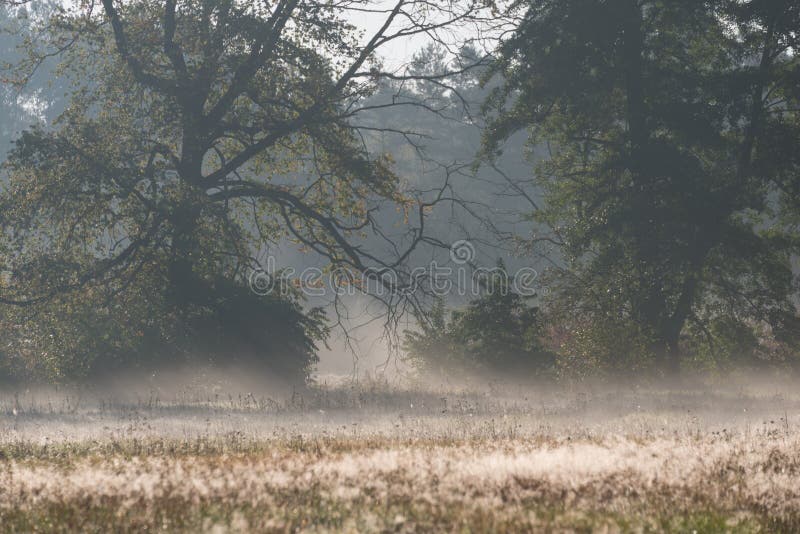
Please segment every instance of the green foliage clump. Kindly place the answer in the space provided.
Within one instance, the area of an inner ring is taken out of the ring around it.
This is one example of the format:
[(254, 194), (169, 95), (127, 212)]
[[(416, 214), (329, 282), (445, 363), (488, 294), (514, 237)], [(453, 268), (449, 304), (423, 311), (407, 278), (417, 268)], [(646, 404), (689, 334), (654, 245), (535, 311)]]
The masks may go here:
[(293, 288), (283, 287), (273, 295), (261, 296), (254, 294), (244, 282), (220, 277), (196, 291), (192, 304), (175, 305), (168, 277), (155, 264), (126, 284), (124, 292), (118, 285), (90, 286), (79, 293), (67, 293), (30, 307), (6, 308), (0, 320), (0, 339), (4, 341), (0, 359), (0, 380), (63, 383), (81, 381), (112, 373), (116, 374), (132, 371), (150, 372), (165, 367), (192, 364), (231, 366), (242, 364), (300, 384), (307, 379), (317, 361), (317, 345), (327, 338), (324, 313), (318, 308), (304, 310), (302, 298)]
[(475, 372), (487, 371), (493, 374), (509, 374), (526, 373), (532, 376), (540, 377), (552, 371), (553, 355), (544, 348), (541, 342), (543, 327), (539, 307), (529, 302), (531, 298), (513, 291), (513, 282), (502, 264), (480, 279), (480, 296), (470, 302), (465, 308), (453, 311), (449, 318), (443, 299), (438, 299), (426, 320), (421, 322), (420, 331), (406, 331), (404, 347), (408, 360), (422, 372), (433, 373), (446, 373), (462, 371)]

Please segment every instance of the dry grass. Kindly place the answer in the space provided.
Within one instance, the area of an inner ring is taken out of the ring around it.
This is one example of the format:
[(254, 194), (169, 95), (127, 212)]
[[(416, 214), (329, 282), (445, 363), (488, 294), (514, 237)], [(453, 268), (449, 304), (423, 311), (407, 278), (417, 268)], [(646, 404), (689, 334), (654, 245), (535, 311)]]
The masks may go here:
[(314, 389), (279, 401), (259, 394), (228, 394), (197, 388), (168, 395), (154, 390), (141, 398), (110, 402), (101, 395), (33, 394), (0, 397), (0, 530), (5, 531), (329, 531), (375, 532), (380, 531), (598, 531), (800, 532), (800, 399), (775, 389), (721, 391), (593, 390), (531, 394), (531, 389), (497, 388), (482, 393), (405, 391), (363, 386)]

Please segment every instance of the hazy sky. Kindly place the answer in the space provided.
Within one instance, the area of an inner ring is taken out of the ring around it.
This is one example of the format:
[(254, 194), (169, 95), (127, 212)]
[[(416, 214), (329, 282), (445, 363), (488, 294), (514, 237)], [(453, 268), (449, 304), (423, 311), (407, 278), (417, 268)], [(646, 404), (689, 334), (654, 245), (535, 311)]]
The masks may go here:
[[(399, 66), (409, 61), (417, 50), (424, 46), (424, 40), (419, 38), (413, 41), (410, 39), (407, 38), (403, 39), (398, 39), (384, 45), (381, 49), (381, 56), (386, 60), (387, 64), (394, 66)], [(353, 24), (365, 31), (365, 38), (368, 39), (381, 27), (386, 18), (386, 14), (380, 13), (375, 13), (353, 12), (350, 18)], [(381, 8), (392, 6), (390, 2), (376, 2), (376, 7)]]
[[(410, 61), (415, 53), (431, 42), (431, 37), (422, 34), (409, 37), (396, 39), (382, 46), (379, 53), (384, 59), (388, 67), (395, 68), (401, 67)], [(387, 18), (388, 13), (353, 12), (348, 17), (354, 25), (365, 32), (365, 41), (375, 34)], [(438, 30), (439, 34), (449, 44), (456, 44), (476, 36), (478, 32), (474, 23), (469, 23)], [(396, 0), (380, 0), (369, 4), (369, 9), (390, 11), (396, 4)], [(408, 23), (406, 19), (398, 17), (393, 29), (397, 30)], [(488, 29), (481, 26), (481, 34)], [(392, 27), (387, 32), (387, 35), (392, 33)], [(432, 16), (431, 21), (436, 20), (438, 17)], [(459, 9), (457, 6), (452, 9)]]

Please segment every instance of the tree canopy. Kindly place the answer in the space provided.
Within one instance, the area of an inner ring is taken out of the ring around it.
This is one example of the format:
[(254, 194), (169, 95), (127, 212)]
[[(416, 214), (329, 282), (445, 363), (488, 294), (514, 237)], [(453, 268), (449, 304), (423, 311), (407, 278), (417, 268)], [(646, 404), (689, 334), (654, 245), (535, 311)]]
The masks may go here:
[[(163, 298), (164, 311), (201, 324), (209, 312), (219, 322), (234, 323), (229, 312), (239, 298), (249, 300), (247, 273), (259, 267), (259, 251), (287, 239), (325, 259), (329, 267), (356, 273), (385, 268), (399, 274), (394, 285), (408, 284), (406, 264), (415, 247), (426, 242), (424, 216), (442, 195), (405, 188), (392, 169), (391, 157), (369, 150), (362, 139), (365, 133), (382, 129), (359, 122), (365, 113), (415, 102), (366, 102), (383, 78), (415, 80), (415, 75), (384, 70), (376, 53), (390, 41), (422, 34), (435, 38), (439, 29), (470, 20), (477, 6), (402, 0), (384, 10), (359, 1), (330, 4), (299, 0), (258, 3), (212, 0), (151, 2), (103, 0), (102, 5), (61, 7), (42, 24), (42, 43), (31, 43), (16, 72), (23, 83), (46, 57), (59, 57), (59, 74), (72, 82), (68, 104), (52, 128), (37, 126), (22, 133), (4, 166), (8, 185), (1, 199), (5, 282), (0, 303), (29, 308), (74, 293), (103, 292), (108, 300), (133, 288), (146, 300)], [(382, 18), (372, 35), (362, 36), (348, 20), (348, 14), (366, 10)], [(407, 222), (400, 231), (383, 229), (375, 216), (385, 205), (399, 208)], [(316, 322), (305, 323), (299, 314), (300, 345), (307, 348), (322, 330)], [(290, 316), (279, 307), (270, 313), (273, 325), (252, 325), (260, 331), (287, 332), (280, 322)], [(276, 296), (297, 305), (298, 294)], [(369, 237), (386, 245), (376, 249), (369, 248)], [(309, 352), (297, 364), (306, 371)]]
[[(649, 340), (645, 346), (669, 369), (677, 367), (682, 339), (693, 334), (713, 351), (721, 342), (713, 324), (722, 316), (744, 328), (767, 324), (781, 341), (797, 341), (796, 285), (791, 260), (797, 254), (796, 195), (800, 141), (800, 59), (797, 54), (800, 7), (792, 1), (692, 1), (622, 0), (617, 2), (528, 0), (518, 3), (521, 23), (499, 49), (494, 71), (506, 80), (485, 105), (493, 118), (485, 136), (485, 152), (490, 157), (510, 133), (526, 128), (545, 155), (536, 168), (537, 181), (544, 193), (544, 206), (533, 215), (541, 226), (534, 242), (557, 245), (564, 261), (553, 274), (552, 305), (563, 310), (562, 318), (579, 317), (596, 325), (629, 324)], [(574, 326), (579, 335), (587, 326)]]

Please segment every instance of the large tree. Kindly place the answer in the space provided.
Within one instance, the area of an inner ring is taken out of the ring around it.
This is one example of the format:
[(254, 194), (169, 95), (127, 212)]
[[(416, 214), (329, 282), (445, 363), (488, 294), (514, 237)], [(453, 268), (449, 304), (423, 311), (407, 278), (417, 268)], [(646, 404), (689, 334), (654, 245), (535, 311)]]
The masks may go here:
[(544, 192), (545, 206), (534, 214), (540, 225), (536, 243), (556, 245), (563, 263), (553, 281), (552, 299), (574, 319), (579, 336), (587, 325), (633, 324), (665, 368), (677, 368), (682, 337), (694, 332), (714, 348), (717, 321), (728, 320), (747, 328), (766, 324), (784, 341), (797, 332), (791, 257), (797, 252), (796, 232), (787, 216), (796, 209), (800, 139), (800, 60), (797, 56), (800, 6), (792, 1), (527, 0), (518, 3), (519, 25), (500, 47), (495, 68), (506, 80), (486, 104), (493, 118), (486, 136), (486, 150), (490, 156), (511, 132), (528, 128), (541, 160), (536, 169), (537, 182)]
[[(60, 73), (74, 83), (68, 106), (53, 128), (34, 128), (19, 138), (6, 166), (9, 185), (2, 198), (3, 243), (5, 280), (0, 302), (13, 306), (35, 306), (66, 294), (85, 294), (102, 287), (112, 298), (132, 287), (163, 286), (169, 308), (180, 314), (212, 309), (221, 322), (231, 322), (230, 307), (251, 298), (244, 287), (247, 271), (258, 267), (257, 255), (264, 245), (288, 239), (325, 259), (329, 267), (357, 273), (375, 269), (392, 271), (393, 276), (380, 279), (394, 291), (411, 281), (406, 264), (417, 245), (426, 242), (424, 216), (443, 195), (405, 189), (392, 171), (390, 158), (367, 150), (361, 136), (377, 127), (358, 121), (368, 111), (415, 103), (406, 101), (366, 102), (382, 78), (412, 79), (414, 75), (384, 70), (377, 53), (389, 42), (421, 36), (440, 39), (440, 30), (473, 20), (476, 5), (403, 0), (385, 8), (358, 0), (334, 3), (305, 0), (242, 2), (231, 0), (166, 0), (162, 2), (103, 0), (101, 4), (81, 2), (53, 13), (42, 32), (47, 41), (33, 44), (18, 73), (23, 81), (44, 57), (60, 57)], [(380, 227), (374, 215), (386, 204), (398, 207), (407, 220), (400, 231)], [(380, 20), (372, 34), (362, 35), (348, 20), (364, 11)], [(384, 240), (385, 247), (366, 247), (368, 234)], [(145, 273), (159, 282), (141, 282)], [(265, 330), (282, 331), (280, 324)]]

